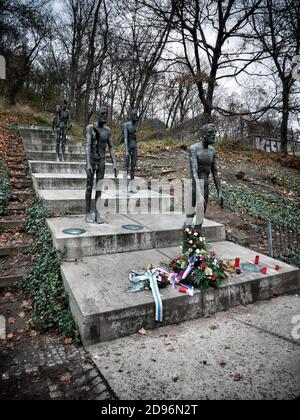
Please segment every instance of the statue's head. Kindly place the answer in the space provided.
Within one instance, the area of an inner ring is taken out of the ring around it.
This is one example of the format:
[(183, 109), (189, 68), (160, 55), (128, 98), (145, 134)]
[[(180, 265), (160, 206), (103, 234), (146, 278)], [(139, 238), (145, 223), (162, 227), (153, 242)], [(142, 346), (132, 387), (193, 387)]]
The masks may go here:
[(139, 118), (138, 111), (137, 109), (132, 109), (131, 114), (131, 120), (135, 123), (137, 123)]
[(209, 145), (210, 144), (214, 144), (216, 140), (217, 131), (217, 127), (213, 124), (208, 124), (202, 127), (202, 135), (203, 139), (207, 141)]
[(108, 111), (107, 107), (103, 106), (98, 106), (96, 111), (98, 122), (105, 124), (107, 121), (108, 115)]

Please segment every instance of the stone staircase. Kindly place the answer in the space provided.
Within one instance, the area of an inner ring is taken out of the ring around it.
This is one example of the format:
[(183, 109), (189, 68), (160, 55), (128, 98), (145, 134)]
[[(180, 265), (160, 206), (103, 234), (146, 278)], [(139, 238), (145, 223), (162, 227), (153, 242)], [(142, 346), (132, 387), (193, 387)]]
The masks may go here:
[[(136, 333), (142, 328), (149, 329), (162, 325), (172, 324), (207, 316), (240, 305), (246, 305), (259, 300), (269, 299), (276, 295), (292, 292), (300, 288), (300, 270), (262, 255), (260, 257), (262, 265), (268, 268), (268, 274), (244, 272), (239, 276), (233, 275), (218, 289), (196, 291), (193, 297), (179, 294), (176, 290), (169, 288), (161, 291), (164, 314), (164, 322), (158, 325), (155, 321), (155, 307), (151, 291), (132, 295), (128, 294), (128, 275), (132, 269), (142, 269), (151, 264), (158, 264), (180, 255), (181, 236), (185, 217), (180, 213), (164, 214), (160, 211), (165, 201), (171, 197), (154, 191), (142, 190), (135, 194), (126, 195), (125, 190), (118, 193), (109, 189), (102, 195), (101, 208), (105, 223), (101, 225), (89, 225), (84, 222), (85, 163), (81, 161), (59, 163), (48, 160), (48, 156), (53, 154), (55, 149), (54, 138), (49, 130), (21, 128), (20, 131), (27, 154), (31, 159), (29, 163), (36, 192), (43, 200), (47, 208), (60, 215), (47, 221), (49, 227), (52, 233), (54, 246), (65, 254), (61, 269), (63, 280), (70, 299), (70, 306), (84, 345), (88, 346), (115, 339)], [(204, 227), (204, 234), (218, 257), (226, 260), (238, 257), (244, 262), (253, 261), (257, 253), (229, 242), (225, 241), (225, 226), (206, 219)], [(82, 229), (84, 233), (75, 237), (65, 233), (65, 229)], [(69, 143), (68, 150), (82, 151), (82, 146)], [(132, 232), (126, 229), (126, 225), (140, 225), (140, 230)], [(112, 167), (107, 163), (107, 180), (112, 180)], [(278, 263), (281, 267), (280, 272), (274, 269)], [(149, 213), (152, 204), (156, 211)], [(115, 208), (110, 204), (116, 202)]]

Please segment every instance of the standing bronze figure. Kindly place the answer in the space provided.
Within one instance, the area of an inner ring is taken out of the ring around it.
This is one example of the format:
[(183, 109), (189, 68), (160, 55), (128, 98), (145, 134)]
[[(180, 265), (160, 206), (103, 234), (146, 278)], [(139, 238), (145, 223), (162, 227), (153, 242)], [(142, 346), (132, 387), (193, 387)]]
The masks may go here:
[[(92, 124), (87, 127), (86, 132), (86, 149), (87, 177), (86, 200), (86, 223), (95, 223), (102, 224), (101, 216), (97, 208), (97, 203), (100, 198), (101, 200), (101, 189), (98, 191), (98, 185), (99, 181), (103, 180), (105, 175), (106, 153), (107, 146), (108, 146), (112, 162), (115, 177), (117, 177), (117, 168), (115, 152), (112, 139), (112, 130), (106, 125), (108, 114), (107, 107), (97, 107), (97, 116), (98, 122), (94, 125)], [(96, 190), (96, 214), (94, 219), (91, 212), (92, 193), (95, 174), (96, 174), (96, 181), (97, 185)]]
[(125, 123), (123, 128), (124, 132), (125, 156), (125, 170), (128, 176), (130, 173), (130, 179), (133, 180), (135, 179), (135, 174), (137, 162), (137, 152), (138, 154), (137, 147), (136, 127), (138, 120), (138, 112), (135, 108), (131, 112), (131, 120)]
[(64, 102), (64, 106), (62, 111), (60, 111), (59, 125), (57, 130), (56, 151), (57, 157), (57, 161), (64, 162), (65, 158), (65, 148), (67, 137), (68, 132), (70, 128), (70, 113), (68, 109), (68, 105), (66, 99)]
[(53, 119), (52, 130), (53, 134), (57, 136), (58, 134), (59, 127), (61, 115), (61, 109), (59, 105), (57, 105), (56, 108), (55, 115)]
[[(187, 225), (191, 225), (191, 222), (196, 215), (197, 217), (196, 227), (201, 227), (203, 222), (204, 216), (206, 212), (209, 199), (209, 179), (210, 173), (212, 173), (221, 207), (223, 208), (223, 196), (221, 182), (218, 169), (216, 150), (212, 145), (215, 143), (216, 139), (217, 130), (216, 126), (212, 124), (208, 124), (203, 127), (202, 132), (203, 141), (190, 147), (190, 161), (192, 185), (192, 206), (193, 210), (187, 214)], [(204, 211), (198, 208), (196, 212), (194, 211), (197, 206), (197, 180), (204, 183)]]

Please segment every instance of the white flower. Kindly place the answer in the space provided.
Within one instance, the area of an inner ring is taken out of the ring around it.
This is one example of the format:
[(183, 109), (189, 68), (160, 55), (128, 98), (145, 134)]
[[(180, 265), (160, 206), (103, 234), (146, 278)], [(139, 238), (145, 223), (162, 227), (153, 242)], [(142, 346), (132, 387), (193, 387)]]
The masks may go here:
[(198, 249), (196, 250), (196, 254), (200, 254), (201, 251)]
[(193, 245), (193, 241), (191, 240), (190, 242), (189, 240), (189, 244)]
[(195, 235), (193, 236), (198, 237), (198, 233), (197, 232), (193, 234)]

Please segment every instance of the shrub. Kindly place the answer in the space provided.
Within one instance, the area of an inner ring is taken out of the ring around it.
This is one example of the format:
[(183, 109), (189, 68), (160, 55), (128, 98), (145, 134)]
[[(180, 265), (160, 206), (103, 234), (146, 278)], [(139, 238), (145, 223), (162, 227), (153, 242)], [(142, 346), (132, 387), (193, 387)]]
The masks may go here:
[(11, 190), (11, 184), (7, 167), (5, 162), (4, 161), (0, 161), (0, 215), (3, 215), (5, 211), (5, 208), (8, 202), (11, 198), (12, 197)]
[(19, 287), (29, 295), (33, 304), (33, 312), (32, 317), (33, 327), (41, 332), (54, 328), (58, 330), (66, 338), (77, 338), (76, 328), (69, 308), (68, 297), (64, 287), (60, 272), (61, 254), (56, 251), (53, 247), (51, 235), (46, 223), (46, 220), (50, 215), (48, 211), (44, 206), (42, 200), (35, 198), (28, 212), (25, 226), (26, 232), (33, 236), (33, 244), (30, 250), (34, 257), (34, 262), (31, 273), (19, 283)]

